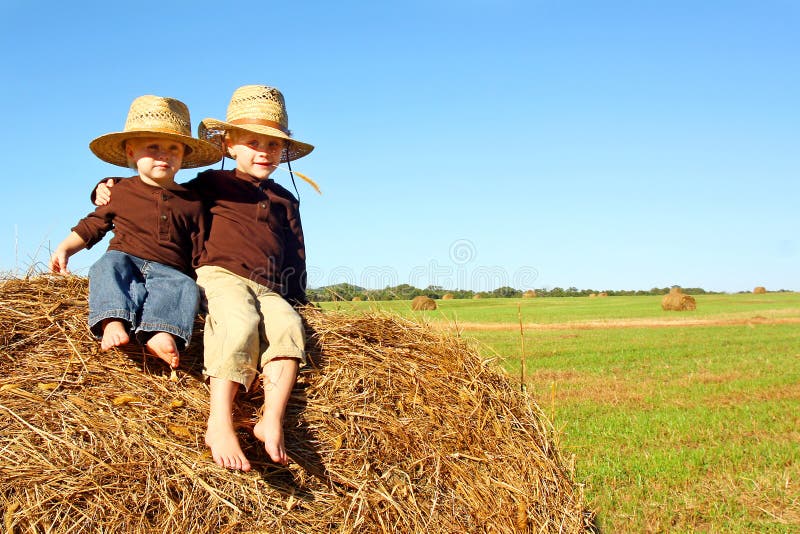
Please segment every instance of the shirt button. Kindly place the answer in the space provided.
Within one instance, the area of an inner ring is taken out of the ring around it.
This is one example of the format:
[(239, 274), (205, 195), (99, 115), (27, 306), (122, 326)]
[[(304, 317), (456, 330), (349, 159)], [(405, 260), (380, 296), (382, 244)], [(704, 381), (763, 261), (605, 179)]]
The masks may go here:
[(266, 204), (265, 203), (261, 203), (260, 206), (263, 210), (264, 209), (266, 208)]
[(162, 214), (161, 216), (161, 220), (166, 220), (167, 218), (167, 216)]

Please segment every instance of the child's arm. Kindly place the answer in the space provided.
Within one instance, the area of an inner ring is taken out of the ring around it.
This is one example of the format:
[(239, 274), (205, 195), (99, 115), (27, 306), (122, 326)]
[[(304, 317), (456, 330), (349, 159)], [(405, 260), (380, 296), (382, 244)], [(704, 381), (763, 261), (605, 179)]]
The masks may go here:
[(69, 257), (77, 252), (86, 248), (87, 243), (73, 230), (58, 246), (50, 258), (49, 266), (52, 273), (68, 274), (67, 265)]
[(299, 212), (295, 210), (294, 217), (289, 220), (288, 230), (285, 235), (284, 268), (282, 275), (285, 293), (284, 298), (294, 306), (308, 304), (306, 292), (307, 273), (306, 268), (306, 256), (303, 233)]
[(211, 219), (210, 212), (209, 214), (204, 202), (203, 204), (203, 208), (197, 219), (197, 227), (192, 236), (192, 248), (191, 265), (194, 270), (198, 267), (210, 226), (209, 223)]

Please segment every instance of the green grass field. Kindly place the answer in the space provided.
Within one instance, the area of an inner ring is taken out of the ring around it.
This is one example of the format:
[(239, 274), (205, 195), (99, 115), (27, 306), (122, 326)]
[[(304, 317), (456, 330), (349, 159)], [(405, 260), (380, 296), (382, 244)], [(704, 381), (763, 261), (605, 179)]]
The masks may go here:
[(497, 299), (437, 301), (437, 311), (411, 312), (408, 301), (323, 303), (323, 308), (357, 312), (372, 309), (388, 310), (459, 331), (461, 336), (475, 339), (483, 356), (494, 359), (517, 381), (524, 346), (527, 390), (555, 423), (564, 456), (574, 455), (577, 481), (583, 484), (604, 532), (800, 532), (800, 293), (698, 295), (696, 312), (665, 312), (660, 309), (660, 297)]

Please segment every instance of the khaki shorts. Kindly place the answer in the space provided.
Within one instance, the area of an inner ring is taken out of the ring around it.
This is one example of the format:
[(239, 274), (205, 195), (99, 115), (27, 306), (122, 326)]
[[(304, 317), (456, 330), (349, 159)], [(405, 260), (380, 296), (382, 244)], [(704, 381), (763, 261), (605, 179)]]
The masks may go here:
[(301, 366), (305, 364), (305, 339), (302, 321), (295, 309), (277, 293), (262, 285), (217, 266), (203, 266), (197, 269), (197, 283), (203, 295), (207, 310), (204, 332), (204, 375), (233, 381), (242, 384), (247, 390), (266, 363), (277, 357), (298, 359)]

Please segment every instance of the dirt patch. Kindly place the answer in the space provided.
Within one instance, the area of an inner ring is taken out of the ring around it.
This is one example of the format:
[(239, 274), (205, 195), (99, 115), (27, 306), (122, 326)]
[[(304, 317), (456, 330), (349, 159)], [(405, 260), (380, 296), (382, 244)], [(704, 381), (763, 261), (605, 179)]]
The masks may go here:
[(653, 384), (643, 383), (633, 384), (629, 381), (607, 376), (600, 376), (568, 370), (563, 371), (553, 370), (537, 370), (528, 377), (527, 383), (530, 391), (534, 391), (543, 406), (555, 401), (556, 410), (561, 402), (572, 404), (579, 403), (592, 403), (609, 406), (627, 405), (642, 406), (647, 393), (652, 390)]
[(792, 401), (800, 399), (800, 384), (789, 384), (787, 385), (773, 387), (767, 390), (761, 390), (754, 392), (739, 391), (713, 397), (709, 397), (706, 402), (710, 406), (740, 406), (749, 402), (771, 402), (791, 400)]
[(741, 373), (733, 373), (717, 374), (706, 371), (702, 371), (702, 372), (691, 374), (686, 377), (687, 386), (693, 383), (697, 383), (706, 385), (711, 384), (718, 384), (731, 382), (741, 378)]
[[(723, 319), (718, 318), (700, 319), (687, 318), (669, 319), (619, 319), (584, 321), (575, 321), (555, 323), (523, 323), (523, 329), (528, 330), (581, 330), (627, 328), (658, 328), (704, 326), (730, 326), (741, 325), (745, 326), (787, 324), (800, 324), (800, 317), (768, 318), (761, 316)], [(519, 324), (507, 323), (479, 322), (459, 322), (455, 325), (448, 322), (435, 321), (430, 324), (437, 328), (448, 329), (456, 326), (459, 331), (470, 331), (481, 330), (496, 331), (519, 330)]]

